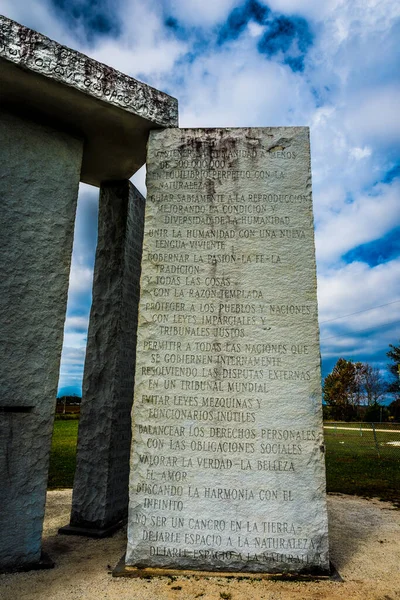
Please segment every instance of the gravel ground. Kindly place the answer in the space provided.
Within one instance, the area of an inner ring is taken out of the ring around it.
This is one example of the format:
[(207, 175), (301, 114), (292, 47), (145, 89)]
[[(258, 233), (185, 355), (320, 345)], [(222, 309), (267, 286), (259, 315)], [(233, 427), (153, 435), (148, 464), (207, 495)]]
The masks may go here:
[(328, 503), (330, 530), (331, 558), (344, 581), (287, 582), (250, 579), (225, 579), (221, 577), (161, 577), (148, 580), (123, 578), (113, 578), (110, 573), (125, 551), (126, 531), (120, 531), (111, 538), (101, 540), (57, 535), (58, 527), (64, 525), (69, 521), (71, 490), (48, 492), (43, 548), (57, 564), (54, 569), (16, 574), (0, 575), (0, 600), (194, 600), (324, 600), (400, 600), (400, 512), (390, 503), (341, 495), (328, 495)]

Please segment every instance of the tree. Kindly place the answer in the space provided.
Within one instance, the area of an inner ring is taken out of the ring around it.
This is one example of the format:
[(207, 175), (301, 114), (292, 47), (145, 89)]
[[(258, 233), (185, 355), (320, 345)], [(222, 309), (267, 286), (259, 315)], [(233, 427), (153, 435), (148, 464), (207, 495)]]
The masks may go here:
[(373, 423), (383, 422), (387, 421), (390, 414), (388, 408), (378, 403), (376, 403), (367, 407), (363, 420), (366, 422), (375, 422)]
[(357, 417), (357, 407), (361, 405), (366, 405), (374, 408), (374, 411), (369, 411), (370, 414), (380, 414), (380, 406), (379, 401), (386, 391), (386, 387), (383, 378), (379, 369), (366, 363), (348, 361), (341, 358), (336, 364), (332, 372), (325, 378), (324, 387), (324, 399), (329, 408), (329, 412), (332, 418), (343, 420), (351, 420)]
[(400, 422), (400, 398), (398, 398), (392, 402), (389, 406), (388, 409), (391, 416), (393, 420)]
[(388, 365), (388, 369), (391, 375), (391, 379), (388, 386), (388, 392), (394, 394), (395, 399), (400, 399), (400, 345), (396, 346), (391, 344), (388, 346), (392, 349), (387, 352), (388, 357), (391, 361)]
[(66, 407), (67, 405), (80, 404), (81, 402), (81, 397), (75, 394), (71, 394), (73, 395), (69, 395), (58, 397), (57, 400), (57, 404), (62, 404), (63, 406), (63, 414), (67, 413), (66, 412)]
[(330, 412), (332, 418), (338, 420), (354, 420), (357, 416), (357, 406), (362, 402), (362, 381), (364, 366), (361, 362), (354, 363), (341, 358), (337, 362), (331, 373), (325, 378), (323, 387), (324, 399), (329, 408)]
[(385, 384), (379, 368), (373, 367), (366, 362), (363, 366), (361, 377), (364, 398), (366, 403), (369, 407), (379, 404), (379, 400), (385, 394)]

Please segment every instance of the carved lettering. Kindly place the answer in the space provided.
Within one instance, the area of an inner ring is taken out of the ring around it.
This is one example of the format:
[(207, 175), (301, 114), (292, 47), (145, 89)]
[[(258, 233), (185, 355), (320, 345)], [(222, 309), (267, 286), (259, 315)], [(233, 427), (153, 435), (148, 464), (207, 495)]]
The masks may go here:
[(319, 356), (317, 333), (313, 230), (308, 172), (308, 146), (303, 129), (287, 130), (284, 135), (278, 130), (182, 130), (151, 133), (149, 146), (147, 220), (139, 325), (131, 489), (132, 526), (128, 533), (127, 564), (169, 565), (180, 564), (200, 569), (218, 568), (263, 571), (282, 569), (295, 572), (308, 565), (327, 567), (326, 516), (322, 483), (324, 475), (321, 454), (321, 424), (317, 407), (320, 391)]

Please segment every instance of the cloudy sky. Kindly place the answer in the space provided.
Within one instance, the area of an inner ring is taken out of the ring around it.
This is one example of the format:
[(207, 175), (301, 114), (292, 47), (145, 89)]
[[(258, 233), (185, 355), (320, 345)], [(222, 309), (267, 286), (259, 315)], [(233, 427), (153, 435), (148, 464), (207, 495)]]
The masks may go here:
[[(179, 99), (181, 127), (310, 125), (311, 131), (313, 183), (323, 374), (329, 373), (338, 358), (365, 361), (385, 369), (388, 343), (399, 343), (400, 333), (400, 4), (398, 0), (29, 0), (0, 0), (0, 13), (172, 95)], [(87, 328), (95, 247), (98, 190), (82, 185), (80, 191), (60, 384), (62, 390), (80, 393)], [(143, 169), (132, 180), (145, 193)]]

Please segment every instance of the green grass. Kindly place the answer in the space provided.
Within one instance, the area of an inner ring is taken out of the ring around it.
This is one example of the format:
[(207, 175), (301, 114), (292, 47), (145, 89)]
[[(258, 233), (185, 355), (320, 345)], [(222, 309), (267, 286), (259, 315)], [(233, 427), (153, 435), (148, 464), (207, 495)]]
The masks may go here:
[(56, 419), (54, 425), (50, 462), (48, 486), (49, 489), (66, 488), (72, 488), (76, 461), (76, 447), (79, 421), (75, 419), (66, 420)]
[(389, 441), (400, 441), (400, 436), (398, 430), (394, 433), (377, 432), (377, 439), (380, 457), (378, 455), (375, 441), (372, 430), (361, 432), (354, 427), (347, 430), (341, 430), (325, 429), (327, 486), (327, 491), (370, 497), (374, 496), (386, 500), (391, 500), (400, 506), (400, 447), (394, 447), (388, 444)]
[[(380, 458), (378, 458), (374, 437), (372, 431), (363, 431), (361, 436), (359, 429), (350, 426), (348, 430), (325, 429), (327, 480), (327, 490), (331, 492), (337, 492), (368, 497), (377, 497), (387, 500), (393, 500), (400, 508), (400, 447), (394, 447), (387, 444), (388, 441), (396, 440), (400, 441), (400, 432), (378, 432), (377, 436)], [(79, 420), (55, 420), (50, 462), (49, 489), (64, 488), (72, 487), (74, 474), (77, 436)]]

